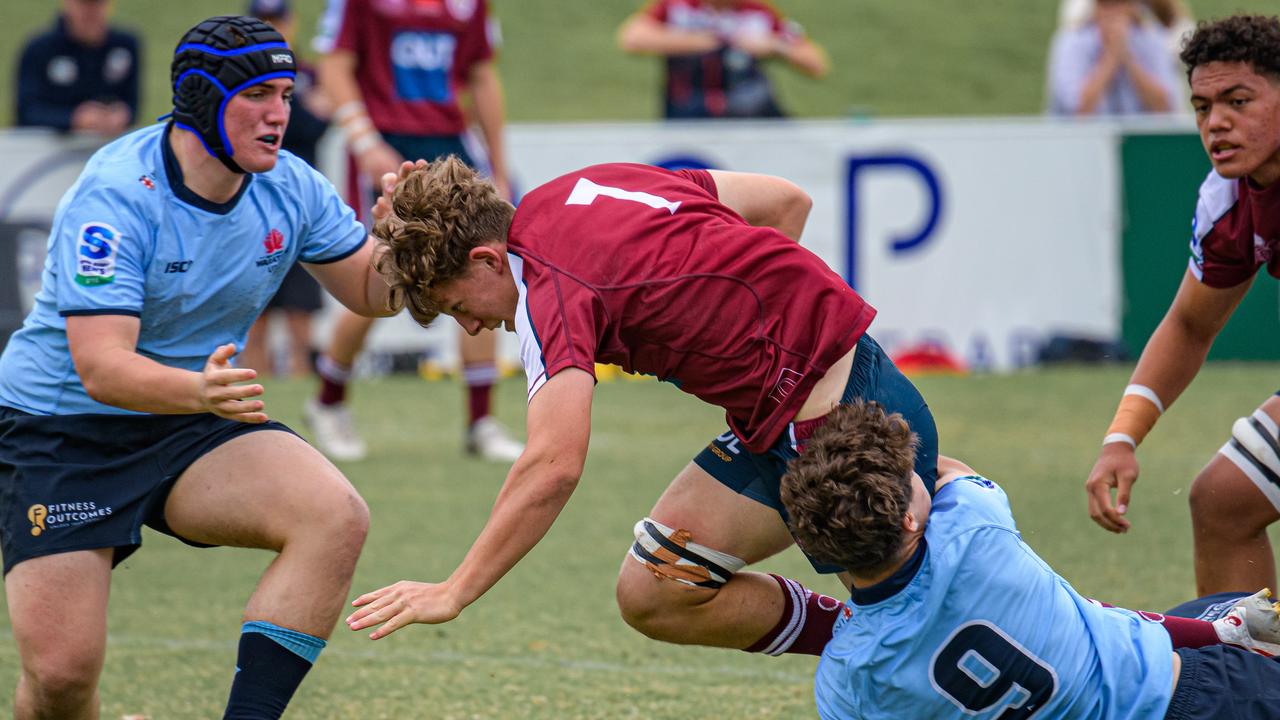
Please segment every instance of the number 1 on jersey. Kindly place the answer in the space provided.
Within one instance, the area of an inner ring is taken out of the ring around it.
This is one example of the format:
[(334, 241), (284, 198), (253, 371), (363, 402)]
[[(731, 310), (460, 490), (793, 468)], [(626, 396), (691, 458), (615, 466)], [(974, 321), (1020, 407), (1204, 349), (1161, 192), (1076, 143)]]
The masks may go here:
[(674, 214), (681, 204), (681, 201), (670, 201), (662, 197), (648, 193), (597, 184), (586, 178), (579, 178), (564, 205), (592, 205), (597, 198), (602, 196), (639, 203), (657, 209), (666, 209), (669, 213)]

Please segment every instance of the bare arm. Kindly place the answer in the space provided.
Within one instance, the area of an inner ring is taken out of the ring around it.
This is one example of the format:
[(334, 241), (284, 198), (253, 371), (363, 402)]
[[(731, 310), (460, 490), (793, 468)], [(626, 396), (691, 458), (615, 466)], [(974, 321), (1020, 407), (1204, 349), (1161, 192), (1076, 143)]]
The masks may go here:
[(377, 243), (371, 238), (367, 238), (360, 250), (337, 262), (318, 264), (304, 264), (305, 268), (316, 278), (325, 289), (351, 311), (367, 317), (382, 317), (394, 315), (400, 308), (393, 308), (390, 299), (390, 287), (373, 266)]
[(528, 445), (512, 468), (496, 500), (489, 519), (458, 568), (443, 583), (433, 584), (403, 581), (361, 596), (352, 603), (360, 608), (346, 620), (352, 631), (382, 624), (370, 637), (376, 640), (410, 623), (441, 623), (454, 619), (463, 609), (487, 592), (539, 542), (558, 516), (579, 481), (586, 458), (594, 380), (585, 370), (567, 369), (553, 376), (531, 400), (528, 413)]
[[(1169, 310), (1151, 337), (1143, 351), (1129, 383), (1150, 387), (1167, 410), (1188, 386), (1200, 369), (1214, 340), (1251, 286), (1252, 279), (1229, 289), (1216, 289), (1202, 283), (1188, 270)], [(1104, 445), (1086, 483), (1090, 516), (1103, 528), (1118, 533), (1127, 531), (1131, 523), (1124, 517), (1139, 470), (1135, 449), (1126, 442), (1110, 442)], [(1116, 492), (1114, 504), (1110, 493), (1113, 487)]]
[(469, 77), (469, 85), (476, 116), (488, 153), (494, 181), (503, 196), (510, 200), (509, 178), (503, 132), (504, 126), (504, 96), (501, 81), (493, 61), (487, 61), (476, 65), (472, 68)]
[(356, 79), (358, 59), (354, 52), (344, 50), (334, 50), (320, 60), (317, 70), (320, 88), (334, 107), (333, 119), (344, 132), (347, 146), (356, 160), (360, 170), (375, 182), (386, 172), (394, 172), (403, 159), (399, 154), (384, 141), (370, 119), (362, 104), (362, 95)]
[(806, 192), (790, 181), (778, 177), (758, 174), (710, 170), (716, 185), (719, 201), (739, 214), (751, 225), (776, 229), (793, 240), (799, 240), (813, 202)]
[(1229, 289), (1213, 288), (1200, 282), (1188, 270), (1168, 311), (1144, 348), (1130, 382), (1151, 387), (1161, 399), (1167, 410), (1192, 381), (1202, 366), (1213, 342), (1251, 286), (1251, 280)]
[(619, 28), (617, 39), (620, 49), (627, 53), (665, 56), (698, 54), (717, 50), (723, 43), (714, 33), (703, 31), (689, 31), (671, 28), (656, 20), (643, 12), (639, 12), (628, 18)]
[(810, 38), (804, 37), (796, 41), (782, 43), (778, 55), (799, 71), (814, 78), (824, 77), (830, 71), (830, 60), (824, 49)]
[(938, 455), (938, 478), (935, 484), (935, 491), (959, 477), (978, 475), (970, 466), (957, 459), (946, 456)]
[(1124, 67), (1126, 72), (1131, 80), (1143, 106), (1148, 112), (1169, 112), (1172, 108), (1172, 99), (1167, 88), (1160, 81), (1158, 77), (1146, 69), (1131, 53), (1125, 58)]
[(253, 423), (267, 421), (261, 401), (248, 399), (263, 393), (261, 385), (233, 385), (256, 378), (256, 370), (230, 367), (229, 360), (236, 350), (234, 345), (222, 345), (214, 351), (202, 373), (166, 366), (136, 352), (141, 320), (125, 315), (68, 316), (66, 323), (68, 345), (79, 376), (89, 396), (98, 402), (132, 411), (159, 414), (190, 414), (208, 412), (230, 419)]

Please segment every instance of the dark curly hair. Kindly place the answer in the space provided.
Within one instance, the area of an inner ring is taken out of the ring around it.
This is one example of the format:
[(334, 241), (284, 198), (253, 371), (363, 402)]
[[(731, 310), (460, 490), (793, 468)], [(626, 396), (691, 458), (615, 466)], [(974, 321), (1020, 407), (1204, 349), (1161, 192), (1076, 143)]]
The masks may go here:
[(1238, 15), (1211, 21), (1199, 23), (1195, 31), (1184, 43), (1180, 58), (1186, 67), (1188, 79), (1197, 67), (1214, 62), (1241, 62), (1249, 64), (1255, 72), (1280, 82), (1280, 18), (1273, 16), (1249, 15)]
[(791, 462), (781, 482), (781, 494), (797, 544), (815, 560), (839, 565), (856, 574), (869, 575), (889, 567), (904, 542), (902, 523), (912, 496), (912, 475), (917, 439), (900, 413), (887, 414), (878, 403), (861, 401), (835, 409), (813, 436), (802, 454)]
[(505, 242), (515, 208), (499, 196), (496, 188), (455, 156), (451, 155), (411, 173), (397, 185), (391, 201), (391, 213), (377, 222), (372, 230), (380, 248), (374, 266), (390, 286), (393, 306), (405, 305), (416, 322), (426, 326), (442, 311), (429, 293), (440, 284), (462, 277), (467, 272), (470, 249), (496, 240)]

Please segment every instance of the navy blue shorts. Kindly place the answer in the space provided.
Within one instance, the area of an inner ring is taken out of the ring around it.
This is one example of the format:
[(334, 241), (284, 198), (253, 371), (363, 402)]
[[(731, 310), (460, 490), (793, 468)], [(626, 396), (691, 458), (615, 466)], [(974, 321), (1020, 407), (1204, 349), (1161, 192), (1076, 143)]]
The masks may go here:
[(145, 525), (197, 547), (209, 546), (179, 538), (168, 526), (163, 515), (165, 500), (180, 475), (196, 460), (218, 446), (240, 435), (265, 430), (293, 431), (281, 423), (245, 424), (208, 414), (180, 415), (131, 415), (83, 414), (56, 416), (31, 415), (8, 407), (0, 407), (0, 547), (5, 575), (19, 562), (56, 553), (114, 547), (113, 567), (134, 552), (141, 545), (141, 527)]
[(1183, 603), (1167, 611), (1165, 615), (1203, 620), (1211, 622), (1223, 617), (1236, 603), (1252, 594), (1247, 592), (1221, 592), (1194, 599)]
[[(915, 386), (900, 372), (878, 344), (867, 334), (859, 340), (847, 383), (842, 396), (843, 404), (859, 399), (878, 402), (888, 412), (901, 414), (918, 437), (915, 467), (929, 493), (933, 494), (937, 476), (938, 435), (935, 423), (927, 404)], [(798, 456), (790, 424), (779, 439), (766, 453), (754, 454), (739, 445), (741, 441), (729, 430), (716, 438), (692, 460), (720, 482), (736, 492), (775, 509), (784, 520), (788, 518), (780, 496), (780, 482), (790, 460)], [(833, 573), (843, 571), (841, 567), (819, 563), (809, 559), (819, 573)]]
[(1280, 717), (1280, 658), (1268, 658), (1233, 646), (1213, 645), (1195, 649), (1181, 648), (1176, 650), (1183, 663), (1175, 691), (1165, 716), (1166, 720), (1274, 720)]

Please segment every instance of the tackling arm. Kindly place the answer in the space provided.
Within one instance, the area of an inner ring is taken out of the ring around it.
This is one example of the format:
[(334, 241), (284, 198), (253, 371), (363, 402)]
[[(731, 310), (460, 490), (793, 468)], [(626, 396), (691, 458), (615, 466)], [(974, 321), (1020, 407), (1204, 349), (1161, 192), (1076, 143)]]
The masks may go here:
[(353, 604), (360, 608), (346, 620), (351, 630), (358, 630), (382, 624), (370, 637), (376, 640), (410, 623), (441, 623), (451, 620), (493, 586), (537, 544), (553, 524), (579, 481), (587, 452), (594, 377), (579, 369), (567, 369), (553, 376), (531, 400), (527, 417), (528, 439), (526, 449), (513, 466), (495, 502), (489, 520), (457, 569), (443, 583), (433, 584), (403, 581), (358, 597)]
[(710, 170), (710, 174), (715, 182), (719, 201), (742, 216), (749, 224), (761, 227), (772, 227), (798, 243), (813, 202), (806, 192), (792, 182), (779, 177), (759, 174)]
[(235, 352), (235, 346), (230, 344), (218, 347), (211, 356), (202, 373), (167, 366), (143, 356), (135, 350), (141, 322), (137, 317), (122, 315), (95, 315), (91, 316), (71, 316), (66, 319), (66, 332), (70, 352), (86, 392), (98, 402), (132, 411), (159, 414), (184, 414), (211, 412), (224, 418), (254, 423), (267, 421), (261, 401), (248, 399), (263, 394), (261, 385), (234, 385), (234, 383), (255, 379), (257, 371), (230, 367), (229, 360)]
[(362, 247), (351, 255), (337, 262), (321, 264), (303, 264), (328, 292), (354, 313), (370, 317), (384, 317), (394, 315), (400, 309), (392, 306), (390, 296), (390, 288), (374, 267), (377, 244), (372, 238), (367, 238)]

